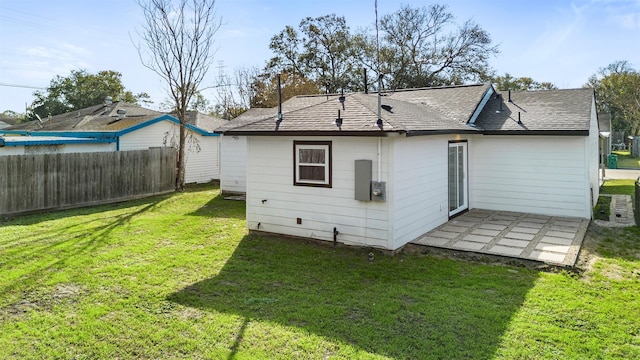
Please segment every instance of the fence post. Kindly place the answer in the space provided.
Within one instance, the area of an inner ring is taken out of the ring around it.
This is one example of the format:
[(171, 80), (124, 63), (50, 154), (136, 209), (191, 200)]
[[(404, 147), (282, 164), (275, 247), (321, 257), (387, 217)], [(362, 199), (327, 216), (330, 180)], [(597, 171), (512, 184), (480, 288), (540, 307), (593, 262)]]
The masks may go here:
[(639, 176), (636, 180), (635, 185), (635, 193), (634, 210), (636, 226), (640, 227), (640, 178)]

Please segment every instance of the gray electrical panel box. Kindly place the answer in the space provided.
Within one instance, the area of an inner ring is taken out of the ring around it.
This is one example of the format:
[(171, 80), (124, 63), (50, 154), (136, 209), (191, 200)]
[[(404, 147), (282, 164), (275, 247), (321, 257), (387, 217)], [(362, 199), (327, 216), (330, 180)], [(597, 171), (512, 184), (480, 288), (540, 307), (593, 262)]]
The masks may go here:
[(372, 170), (372, 160), (355, 160), (355, 175), (354, 177), (355, 181), (354, 186), (355, 190), (355, 194), (354, 196), (355, 200), (367, 201), (371, 201), (371, 192)]
[(385, 201), (386, 199), (386, 182), (375, 181), (371, 181), (371, 200), (374, 201)]

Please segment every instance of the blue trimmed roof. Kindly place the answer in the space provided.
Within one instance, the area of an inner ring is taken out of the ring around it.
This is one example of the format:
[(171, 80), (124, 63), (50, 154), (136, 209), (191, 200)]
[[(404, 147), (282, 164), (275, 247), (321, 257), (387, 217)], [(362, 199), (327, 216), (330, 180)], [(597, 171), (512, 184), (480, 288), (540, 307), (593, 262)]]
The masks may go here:
[[(162, 121), (170, 121), (176, 124), (181, 124), (174, 114), (164, 114), (160, 112), (135, 105), (122, 102), (116, 102), (108, 104), (102, 104), (50, 117), (40, 121), (36, 120), (18, 124), (5, 129), (0, 130), (0, 134), (61, 137), (107, 139), (117, 139), (122, 136)], [(186, 114), (186, 128), (202, 136), (220, 136), (213, 131), (227, 121), (189, 110)]]
[(71, 137), (39, 136), (35, 137), (29, 136), (14, 136), (6, 137), (0, 136), (0, 147), (7, 146), (27, 146), (50, 145), (77, 144), (102, 143), (112, 143), (116, 142), (116, 138), (95, 138)]
[[(151, 119), (117, 131), (56, 131), (18, 130), (0, 130), (0, 134), (15, 135), (21, 135), (22, 141), (6, 141), (6, 138), (0, 142), (0, 146), (21, 146), (50, 145), (80, 143), (104, 143), (115, 142), (122, 136), (162, 121), (169, 121), (179, 125), (180, 123), (178, 119), (170, 115), (165, 114), (156, 118)], [(203, 136), (220, 136), (220, 134), (205, 130), (192, 124), (187, 123), (186, 128)], [(29, 137), (49, 137), (52, 139), (26, 140), (27, 135)]]

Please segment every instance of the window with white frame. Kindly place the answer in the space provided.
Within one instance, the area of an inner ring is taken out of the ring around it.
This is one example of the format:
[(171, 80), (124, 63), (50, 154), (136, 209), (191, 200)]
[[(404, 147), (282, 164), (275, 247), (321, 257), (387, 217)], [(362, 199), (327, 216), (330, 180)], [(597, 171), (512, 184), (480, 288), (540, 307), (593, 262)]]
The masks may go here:
[(303, 186), (308, 186), (331, 187), (331, 141), (294, 141), (294, 185)]

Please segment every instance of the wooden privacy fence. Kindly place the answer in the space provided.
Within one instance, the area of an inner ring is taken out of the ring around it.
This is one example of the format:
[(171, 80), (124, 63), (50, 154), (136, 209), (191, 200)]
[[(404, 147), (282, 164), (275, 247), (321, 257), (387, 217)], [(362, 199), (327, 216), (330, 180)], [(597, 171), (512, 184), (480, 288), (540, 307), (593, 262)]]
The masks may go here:
[(51, 209), (58, 209), (106, 203), (170, 192), (175, 189), (175, 175), (176, 153), (172, 148), (154, 148), (146, 150), (108, 152), (44, 154), (0, 156), (0, 215), (9, 215)]

